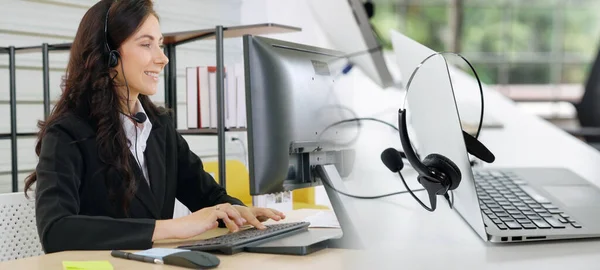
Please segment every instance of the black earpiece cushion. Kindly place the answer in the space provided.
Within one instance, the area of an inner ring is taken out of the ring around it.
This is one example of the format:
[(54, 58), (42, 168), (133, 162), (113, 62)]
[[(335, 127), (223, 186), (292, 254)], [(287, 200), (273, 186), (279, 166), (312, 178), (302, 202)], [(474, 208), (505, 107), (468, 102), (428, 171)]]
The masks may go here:
[(456, 164), (449, 159), (444, 156), (437, 154), (430, 154), (423, 160), (423, 164), (428, 167), (432, 167), (446, 174), (450, 183), (450, 190), (455, 189), (459, 184), (461, 180), (461, 175), (460, 170)]
[(113, 51), (110, 52), (108, 56), (109, 58), (109, 67), (113, 68), (117, 66), (118, 64), (118, 52), (113, 50)]
[(374, 4), (372, 2), (368, 1), (364, 3), (364, 7), (367, 14), (367, 16), (370, 20), (373, 16), (374, 14)]

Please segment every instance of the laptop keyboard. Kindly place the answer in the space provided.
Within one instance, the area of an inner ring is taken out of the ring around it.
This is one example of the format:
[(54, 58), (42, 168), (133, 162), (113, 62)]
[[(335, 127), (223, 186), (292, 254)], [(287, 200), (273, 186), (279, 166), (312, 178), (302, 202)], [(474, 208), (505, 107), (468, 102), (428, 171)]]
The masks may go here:
[(537, 192), (525, 182), (519, 179), (514, 173), (495, 171), (474, 171), (476, 189), (479, 199), (482, 212), (489, 217), (496, 226), (501, 230), (518, 230), (581, 228), (582, 226), (575, 220)]

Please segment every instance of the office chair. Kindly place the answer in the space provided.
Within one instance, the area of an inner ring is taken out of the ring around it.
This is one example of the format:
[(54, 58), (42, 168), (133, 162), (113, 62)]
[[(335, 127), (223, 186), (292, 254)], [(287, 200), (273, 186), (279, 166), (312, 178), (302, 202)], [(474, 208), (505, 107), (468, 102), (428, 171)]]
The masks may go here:
[(585, 141), (590, 145), (600, 150), (600, 49), (599, 49), (585, 85), (583, 96), (579, 102), (573, 104), (576, 110), (580, 127), (575, 129), (568, 129), (567, 132)]
[(33, 199), (27, 199), (22, 192), (13, 193), (0, 194), (0, 261), (4, 261), (20, 259), (44, 254), (38, 235), (35, 216), (35, 204)]

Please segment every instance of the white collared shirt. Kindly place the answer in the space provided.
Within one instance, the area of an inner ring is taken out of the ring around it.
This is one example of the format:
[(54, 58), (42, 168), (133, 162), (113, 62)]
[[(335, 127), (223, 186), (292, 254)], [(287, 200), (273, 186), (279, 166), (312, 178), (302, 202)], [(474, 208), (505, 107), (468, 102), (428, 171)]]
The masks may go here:
[[(129, 142), (129, 147), (135, 160), (137, 158), (138, 164), (142, 169), (144, 177), (150, 187), (150, 183), (148, 173), (147, 166), (144, 155), (148, 138), (152, 129), (152, 123), (148, 117), (144, 123), (139, 124), (130, 118), (122, 114), (120, 116), (126, 136)], [(135, 111), (131, 112), (133, 114), (140, 112), (146, 113), (143, 107), (139, 101), (137, 101), (135, 107)], [(137, 130), (137, 157), (136, 155), (136, 128)]]

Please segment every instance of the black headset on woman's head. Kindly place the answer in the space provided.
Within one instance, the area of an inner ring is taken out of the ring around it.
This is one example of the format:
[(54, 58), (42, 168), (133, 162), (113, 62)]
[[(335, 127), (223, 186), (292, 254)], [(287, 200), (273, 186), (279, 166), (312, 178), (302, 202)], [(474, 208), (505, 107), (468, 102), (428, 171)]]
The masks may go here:
[(118, 61), (119, 55), (118, 51), (114, 50), (111, 49), (108, 42), (108, 20), (111, 4), (110, 4), (108, 9), (107, 10), (105, 18), (104, 31), (105, 40), (105, 45), (107, 52), (108, 60), (108, 64), (109, 68), (113, 68), (117, 66), (118, 65)]
[[(118, 60), (121, 56), (117, 50), (112, 50), (109, 45), (108, 38), (108, 22), (110, 9), (112, 5), (111, 3), (107, 10), (105, 18), (104, 31), (104, 41), (108, 60), (108, 68), (115, 68), (118, 64)], [(144, 123), (148, 117), (143, 112), (139, 112), (133, 115), (131, 113), (125, 115), (138, 123)], [(129, 100), (129, 87), (123, 71), (123, 74), (128, 92), (127, 100)], [(122, 68), (123, 70), (123, 65)], [(129, 110), (129, 106), (128, 107)]]
[[(108, 19), (110, 10), (112, 3), (108, 7), (106, 14), (104, 27), (105, 45), (107, 51), (108, 65), (109, 69), (114, 68), (118, 65), (118, 60), (120, 56), (119, 52), (110, 48), (108, 40)], [(143, 123), (147, 120), (147, 116), (143, 112), (139, 112), (134, 115), (131, 114), (130, 109), (128, 104), (127, 106), (129, 112), (130, 113), (126, 114), (120, 111), (119, 112), (124, 115), (128, 117), (138, 123)], [(135, 133), (135, 157), (137, 162), (141, 167), (141, 163), (139, 161), (137, 150), (137, 127), (134, 127)], [(121, 64), (121, 68), (126, 86), (127, 90), (127, 102), (129, 102), (130, 90), (124, 72), (124, 68)]]

